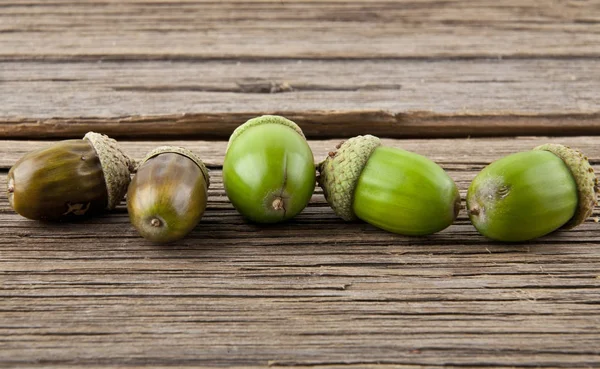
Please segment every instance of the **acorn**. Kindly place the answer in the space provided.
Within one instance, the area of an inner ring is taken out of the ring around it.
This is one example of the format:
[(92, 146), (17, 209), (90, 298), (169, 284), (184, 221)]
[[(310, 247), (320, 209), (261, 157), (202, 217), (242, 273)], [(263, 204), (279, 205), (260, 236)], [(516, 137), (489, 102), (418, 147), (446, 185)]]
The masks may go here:
[(316, 177), (313, 154), (299, 126), (290, 120), (280, 116), (266, 115), (249, 120), (237, 128), (230, 137), (223, 166), (223, 182), (226, 193), (234, 207), (247, 219), (260, 223), (273, 223), (290, 219), (299, 213), (307, 206), (315, 187)]
[(115, 208), (123, 198), (130, 180), (130, 171), (134, 166), (133, 161), (121, 151), (115, 140), (99, 133), (89, 132), (82, 139), (60, 141), (45, 148), (30, 152), (17, 161), (8, 174), (7, 190), (10, 205), (19, 214), (30, 219), (55, 221), (72, 220)]
[(456, 184), (441, 167), (426, 157), (401, 149), (382, 146), (379, 138), (371, 135), (353, 137), (338, 145), (319, 166), (319, 183), (322, 188), (326, 199), (337, 215), (347, 221), (359, 219), (390, 232), (405, 235), (427, 235), (443, 230), (453, 223), (460, 209), (460, 197)]
[(529, 151), (512, 154), (496, 161), (487, 166), (474, 178), (467, 192), (467, 208), (470, 220), (479, 232), (486, 237), (499, 241), (514, 242), (530, 240), (543, 236), (560, 228), (570, 229), (584, 222), (591, 214), (597, 203), (596, 193), (597, 189), (597, 179), (587, 159), (581, 152), (559, 144), (544, 144)]
[(141, 162), (127, 192), (127, 203), (130, 220), (133, 225), (143, 237), (153, 242), (160, 243), (172, 242), (181, 239), (193, 230), (203, 216), (207, 203), (207, 193), (210, 183), (208, 171), (200, 158), (187, 149), (178, 147), (162, 146), (151, 151)]

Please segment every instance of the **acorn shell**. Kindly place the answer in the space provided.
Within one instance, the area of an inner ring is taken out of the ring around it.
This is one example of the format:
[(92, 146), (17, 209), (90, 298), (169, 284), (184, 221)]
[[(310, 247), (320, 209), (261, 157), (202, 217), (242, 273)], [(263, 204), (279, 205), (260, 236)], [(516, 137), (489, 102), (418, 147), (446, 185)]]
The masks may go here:
[(57, 143), (47, 148), (30, 152), (19, 160), (9, 171), (8, 180), (9, 201), (14, 210), (21, 215), (30, 219), (41, 220), (55, 220), (85, 216), (100, 212), (106, 208), (108, 201), (108, 196), (100, 161), (94, 149), (89, 142), (82, 140), (65, 140)]
[(292, 218), (299, 213), (307, 206), (315, 187), (315, 171), (313, 154), (300, 129), (294, 122), (279, 116), (263, 116), (249, 120), (235, 130), (230, 139), (223, 166), (223, 181), (226, 193), (234, 207), (247, 219), (261, 223), (273, 223)]
[(385, 230), (404, 235), (424, 235), (434, 233), (448, 227), (455, 219), (460, 208), (460, 196), (455, 183), (441, 167), (426, 157), (400, 149), (381, 146), (379, 138), (371, 135), (354, 137), (338, 145), (319, 166), (319, 184), (322, 188), (326, 199), (336, 214), (346, 221), (360, 219)]
[(43, 220), (60, 220), (73, 219), (97, 213), (104, 209), (113, 209), (122, 198), (129, 182), (129, 170), (132, 161), (119, 149), (114, 140), (102, 135), (90, 132), (81, 140), (69, 140), (61, 141), (42, 149), (31, 152), (22, 157), (11, 169), (8, 176), (8, 194), (10, 204), (16, 212), (30, 219)]
[(447, 228), (455, 221), (462, 201), (456, 184), (440, 166), (422, 155), (396, 148), (381, 146), (374, 150), (361, 173), (355, 188), (352, 209), (358, 218), (384, 230), (399, 234), (417, 236), (433, 234)]
[(181, 239), (195, 228), (200, 220), (205, 210), (207, 202), (207, 190), (209, 186), (209, 174), (201, 159), (186, 148), (163, 146), (151, 151), (141, 163), (129, 187), (127, 196), (129, 217), (134, 226), (143, 237), (151, 241), (159, 243), (171, 242)]
[(565, 225), (577, 212), (577, 185), (566, 164), (558, 156), (543, 150), (534, 150), (512, 154), (495, 161), (483, 169), (472, 181), (467, 192), (467, 209), (471, 221), (478, 231), (485, 236), (495, 240), (507, 242), (516, 242), (530, 240), (547, 234)]

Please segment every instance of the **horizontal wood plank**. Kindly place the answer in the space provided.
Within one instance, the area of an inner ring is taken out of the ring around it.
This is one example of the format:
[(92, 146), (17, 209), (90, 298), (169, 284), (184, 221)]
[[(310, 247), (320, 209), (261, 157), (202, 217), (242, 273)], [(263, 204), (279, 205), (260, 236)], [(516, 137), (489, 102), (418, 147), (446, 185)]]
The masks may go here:
[[(600, 137), (590, 136), (581, 136), (577, 137), (524, 137), (500, 138), (446, 139), (407, 139), (403, 140), (387, 139), (382, 139), (382, 145), (401, 148), (427, 156), (439, 164), (452, 167), (469, 168), (478, 168), (511, 153), (528, 150), (545, 143), (558, 143), (575, 148), (583, 152), (593, 164), (600, 164)], [(200, 156), (203, 161), (211, 168), (220, 168), (223, 163), (227, 145), (226, 141), (191, 141), (118, 141), (124, 152), (136, 160), (141, 160), (154, 148), (166, 144), (188, 148)], [(0, 157), (0, 169), (9, 169), (17, 160), (28, 152), (49, 146), (56, 141), (35, 141), (3, 140), (0, 144), (3, 151)], [(309, 140), (308, 143), (313, 152), (315, 163), (318, 163), (346, 137), (332, 140)]]
[[(594, 367), (600, 365), (600, 255), (599, 208), (583, 226), (526, 243), (509, 245), (491, 242), (478, 235), (463, 211), (454, 225), (436, 235), (425, 237), (403, 237), (381, 231), (361, 222), (346, 223), (337, 218), (317, 190), (306, 210), (290, 222), (273, 226), (262, 226), (246, 222), (226, 199), (219, 168), (225, 143), (194, 142), (192, 146), (214, 164), (207, 211), (200, 225), (183, 241), (167, 246), (153, 245), (141, 240), (129, 223), (124, 204), (111, 213), (81, 223), (49, 224), (26, 220), (13, 213), (3, 195), (0, 199), (0, 333), (0, 366), (53, 367), (65, 366), (130, 367), (167, 367), (180, 366), (337, 368), (446, 367)], [(471, 179), (483, 165), (510, 152), (526, 150), (548, 139), (523, 138), (519, 139), (425, 140), (385, 140), (391, 146), (408, 148), (438, 160), (459, 185), (463, 197)], [(597, 137), (549, 139), (581, 148), (590, 157), (596, 170), (600, 170), (600, 147)], [(17, 144), (29, 149), (46, 143), (31, 141), (1, 141), (0, 158), (12, 158)], [(137, 158), (156, 143), (150, 142), (123, 142), (125, 149)], [(336, 141), (309, 141), (317, 156)], [(0, 188), (6, 187), (6, 171), (0, 173)]]
[(73, 1), (13, 0), (0, 3), (0, 58), (4, 60), (105, 60), (194, 59), (227, 58), (231, 59), (304, 58), (435, 58), (566, 57), (597, 58), (600, 54), (600, 4), (595, 1), (566, 0), (546, 2), (532, 0), (472, 1), (439, 0), (369, 1), (190, 1)]
[(52, 138), (77, 137), (92, 129), (123, 138), (165, 138), (226, 139), (237, 126), (249, 118), (268, 113), (285, 115), (298, 122), (310, 138), (328, 138), (370, 133), (386, 137), (451, 137), (527, 135), (581, 135), (600, 134), (600, 71), (595, 60), (569, 60), (443, 61), (430, 62), (392, 61), (321, 61), (208, 62), (64, 63), (29, 62), (25, 63), (0, 63), (1, 82), (0, 138)]

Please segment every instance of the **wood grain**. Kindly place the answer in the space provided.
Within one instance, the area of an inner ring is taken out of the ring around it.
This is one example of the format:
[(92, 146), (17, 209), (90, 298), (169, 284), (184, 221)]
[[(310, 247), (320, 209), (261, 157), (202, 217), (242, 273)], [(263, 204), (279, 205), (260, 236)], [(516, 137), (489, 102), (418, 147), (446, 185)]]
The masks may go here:
[[(600, 262), (598, 208), (587, 222), (574, 230), (558, 232), (529, 243), (507, 245), (491, 242), (478, 235), (463, 212), (453, 226), (430, 237), (403, 237), (380, 231), (364, 223), (345, 223), (333, 215), (318, 189), (306, 210), (292, 221), (275, 226), (260, 226), (246, 222), (230, 205), (223, 190), (220, 169), (213, 169), (208, 208), (200, 225), (185, 240), (169, 246), (152, 245), (140, 239), (130, 225), (123, 204), (112, 213), (77, 224), (48, 224), (26, 220), (13, 213), (3, 195), (0, 203), (0, 366), (33, 367), (91, 366), (163, 367), (184, 366), (223, 367), (373, 368), (466, 367), (595, 367), (600, 365)], [(406, 147), (439, 160), (457, 182), (463, 195), (471, 179), (483, 165), (512, 151), (527, 150), (545, 138), (516, 139), (430, 140), (385, 141), (391, 146)], [(597, 136), (555, 139), (570, 144), (579, 143), (600, 171), (600, 147)], [(223, 143), (197, 143), (198, 151), (219, 165)], [(128, 142), (123, 145), (136, 157), (155, 143)], [(16, 141), (0, 143), (1, 158), (11, 157)], [(333, 141), (309, 142), (317, 154)], [(39, 147), (43, 142), (24, 141), (22, 147)], [(6, 173), (0, 174), (0, 189), (5, 187)]]
[(78, 137), (90, 130), (101, 131), (116, 137), (141, 138), (170, 138), (227, 139), (234, 128), (249, 118), (266, 113), (283, 114), (297, 121), (309, 137), (320, 138), (347, 136), (369, 133), (387, 137), (450, 137), (546, 134), (557, 135), (579, 135), (600, 134), (600, 75), (596, 60), (530, 60), (490, 61), (444, 61), (427, 63), (411, 61), (350, 61), (206, 62), (71, 63), (0, 63), (2, 106), (0, 110), (0, 138)]
[(484, 0), (461, 2), (448, 0), (396, 1), (259, 1), (51, 1), (5, 2), (0, 3), (0, 138), (72, 138), (94, 129), (117, 137), (145, 139), (161, 138), (226, 139), (235, 127), (252, 116), (269, 113), (282, 114), (299, 121), (310, 138), (331, 138), (368, 132), (391, 138), (538, 135), (600, 135), (598, 57), (600, 53), (600, 4), (595, 1), (554, 1), (549, 3), (511, 0), (490, 3)]
[[(452, 139), (407, 139), (403, 140), (387, 139), (382, 139), (382, 145), (400, 148), (424, 155), (442, 165), (458, 166), (464, 168), (479, 169), (483, 166), (495, 160), (512, 153), (528, 150), (545, 143), (558, 143), (575, 148), (586, 154), (592, 164), (600, 164), (600, 155), (597, 154), (600, 147), (600, 137), (594, 136), (580, 136), (576, 137), (528, 137), (494, 138)], [(120, 146), (126, 154), (137, 160), (144, 158), (148, 152), (157, 147), (166, 144), (185, 147), (196, 153), (211, 168), (221, 168), (223, 163), (227, 145), (226, 141), (187, 141), (119, 141)], [(17, 160), (28, 152), (49, 146), (56, 141), (35, 141), (6, 140), (1, 141), (2, 153), (0, 160), (0, 169), (9, 169)], [(345, 138), (339, 138), (330, 140), (309, 140), (308, 143), (313, 152), (315, 163), (319, 162)]]
[[(137, 159), (156, 146), (168, 143), (192, 148), (210, 165), (212, 178), (207, 211), (200, 225), (183, 241), (162, 247), (144, 242), (130, 225), (124, 203), (110, 213), (79, 223), (51, 224), (26, 220), (13, 212), (4, 194), (0, 201), (0, 367), (37, 368), (93, 367), (164, 368), (182, 367), (229, 368), (289, 367), (300, 368), (583, 368), (600, 367), (600, 208), (577, 229), (557, 232), (532, 242), (509, 245), (492, 242), (477, 234), (463, 211), (453, 226), (429, 237), (401, 237), (360, 222), (346, 223), (336, 217), (317, 188), (308, 207), (294, 220), (274, 226), (251, 225), (234, 210), (223, 189), (221, 168), (228, 135), (245, 119), (270, 112), (289, 116), (303, 127), (317, 162), (343, 138), (366, 133), (403, 140), (385, 139), (384, 144), (425, 154), (443, 166), (459, 186), (463, 199), (470, 181), (485, 164), (513, 152), (526, 150), (546, 142), (559, 142), (581, 149), (600, 171), (600, 2), (593, 0), (477, 0), (327, 1), (101, 0), (0, 0), (0, 153), (0, 189), (6, 188), (6, 170), (25, 153), (65, 137), (80, 137), (91, 129), (120, 138), (124, 150)], [(536, 137), (474, 138), (521, 135)]]
[(505, 0), (490, 2), (485, 0), (459, 1), (452, 0), (354, 1), (195, 1), (134, 0), (122, 1), (56, 1), (30, 0), (26, 2), (4, 0), (0, 14), (0, 57), (4, 60), (120, 60), (281, 59), (313, 58), (318, 59), (363, 58), (477, 58), (575, 57), (595, 59), (600, 56), (600, 4), (596, 1), (563, 0), (559, 1)]

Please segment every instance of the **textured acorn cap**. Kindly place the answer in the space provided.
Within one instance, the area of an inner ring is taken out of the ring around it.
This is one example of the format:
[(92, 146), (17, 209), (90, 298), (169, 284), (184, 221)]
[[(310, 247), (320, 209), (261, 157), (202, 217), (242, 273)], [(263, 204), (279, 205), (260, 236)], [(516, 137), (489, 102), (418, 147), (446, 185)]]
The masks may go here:
[(273, 115), (263, 115), (249, 120), (244, 123), (236, 128), (230, 137), (228, 142), (227, 149), (228, 150), (234, 140), (244, 132), (250, 128), (258, 125), (265, 124), (281, 124), (289, 127), (294, 130), (304, 138), (305, 137), (300, 127), (294, 122), (288, 119), (281, 116)]
[(156, 148), (149, 152), (143, 160), (139, 163), (138, 167), (144, 164), (145, 162), (154, 157), (164, 153), (175, 153), (186, 157), (193, 161), (200, 169), (205, 180), (205, 185), (208, 190), (210, 183), (210, 178), (208, 170), (200, 158), (195, 154), (189, 150), (185, 148), (181, 147), (167, 146), (161, 146)]
[(127, 190), (130, 180), (130, 175), (133, 170), (135, 165), (133, 160), (126, 155), (118, 146), (117, 141), (108, 137), (108, 136), (93, 132), (88, 132), (83, 138), (89, 141), (98, 155), (102, 168), (107, 189), (108, 197), (107, 209), (112, 209), (116, 207), (123, 198)]
[(560, 144), (544, 144), (533, 149), (538, 150), (549, 151), (562, 159), (569, 169), (575, 180), (577, 186), (578, 196), (578, 206), (575, 214), (564, 227), (567, 228), (572, 228), (584, 222), (591, 214), (594, 208), (597, 204), (597, 196), (596, 194), (598, 182), (593, 169), (590, 165), (586, 157), (579, 151)]
[(327, 158), (317, 166), (320, 173), (318, 181), (321, 188), (323, 189), (325, 197), (332, 208), (338, 216), (347, 221), (358, 219), (352, 209), (355, 188), (361, 173), (369, 158), (375, 149), (381, 145), (379, 138), (371, 135), (353, 137), (340, 144), (335, 152), (330, 152)]

